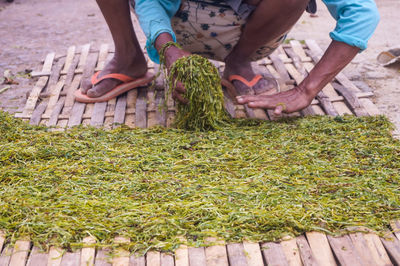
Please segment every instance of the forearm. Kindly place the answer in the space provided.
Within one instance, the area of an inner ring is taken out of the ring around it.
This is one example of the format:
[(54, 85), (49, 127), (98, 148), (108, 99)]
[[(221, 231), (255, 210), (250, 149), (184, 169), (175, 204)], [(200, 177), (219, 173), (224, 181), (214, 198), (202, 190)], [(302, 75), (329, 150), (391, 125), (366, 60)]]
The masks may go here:
[(321, 59), (314, 68), (299, 86), (307, 95), (309, 99), (313, 99), (328, 83), (332, 81), (335, 76), (346, 66), (347, 66), (358, 53), (361, 50), (357, 47), (351, 46), (345, 43), (336, 41), (332, 41), (332, 42)]

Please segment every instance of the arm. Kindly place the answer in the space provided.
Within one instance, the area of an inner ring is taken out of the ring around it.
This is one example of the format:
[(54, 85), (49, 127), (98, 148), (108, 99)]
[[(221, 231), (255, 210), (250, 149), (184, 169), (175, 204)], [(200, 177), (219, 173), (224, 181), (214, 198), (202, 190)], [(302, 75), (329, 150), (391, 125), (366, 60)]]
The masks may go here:
[[(177, 11), (180, 5), (180, 0), (136, 0), (135, 7), (135, 11), (139, 19), (139, 23), (147, 38), (146, 47), (149, 56), (152, 61), (159, 64), (160, 62), (159, 55), (159, 51), (167, 42), (172, 41), (176, 42), (176, 38), (171, 26), (171, 19)], [(165, 50), (166, 62), (166, 67), (169, 69), (174, 62), (181, 57), (189, 55), (190, 53), (173, 46)], [(173, 98), (178, 100), (183, 103), (187, 103), (187, 100), (183, 98), (182, 94), (185, 93), (185, 89), (179, 81), (176, 88), (172, 93)]]
[(140, 25), (145, 34), (147, 38), (146, 47), (150, 59), (156, 63), (159, 63), (159, 57), (158, 52), (155, 47), (156, 40), (161, 33), (166, 33), (170, 36), (173, 41), (176, 41), (176, 38), (171, 26), (171, 19), (175, 14), (179, 8), (180, 4), (180, 0), (135, 0), (135, 12), (138, 17)]
[(331, 13), (338, 21), (336, 28), (330, 35), (333, 40), (329, 47), (319, 62), (304, 80), (298, 86), (291, 90), (270, 96), (242, 96), (237, 99), (240, 104), (248, 104), (249, 107), (258, 108), (275, 109), (275, 114), (280, 115), (283, 111), (288, 113), (301, 110), (308, 106), (316, 95), (356, 56), (358, 52), (366, 48), (368, 40), (374, 31), (379, 20), (379, 16), (374, 1), (370, 0), (324, 0), (328, 7)]

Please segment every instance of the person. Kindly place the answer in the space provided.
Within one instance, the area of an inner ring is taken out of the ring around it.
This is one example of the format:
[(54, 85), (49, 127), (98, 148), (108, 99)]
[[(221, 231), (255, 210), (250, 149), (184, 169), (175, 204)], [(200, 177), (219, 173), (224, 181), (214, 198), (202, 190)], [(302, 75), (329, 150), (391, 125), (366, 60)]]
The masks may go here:
[[(159, 63), (159, 52), (166, 43), (173, 41), (179, 43), (181, 48), (170, 46), (165, 52), (165, 59), (167, 70), (179, 58), (195, 53), (213, 59), (225, 62), (225, 69), (222, 78), (234, 87), (238, 96), (236, 101), (240, 104), (246, 104), (251, 108), (273, 109), (276, 115), (298, 111), (307, 107), (322, 88), (328, 83), (360, 52), (364, 50), (380, 19), (374, 0), (323, 0), (330, 13), (337, 21), (336, 27), (330, 34), (332, 41), (325, 53), (309, 74), (299, 85), (290, 90), (276, 93), (277, 82), (271, 76), (256, 74), (250, 62), (269, 56), (285, 39), (286, 35), (305, 11), (315, 12), (316, 8), (315, 0), (191, 0), (137, 0), (131, 3), (138, 17), (140, 25), (147, 37), (146, 48), (151, 61)], [(125, 74), (133, 80), (148, 75), (146, 61), (135, 34), (130, 15), (128, 0), (96, 0), (110, 29), (115, 45), (115, 55), (102, 72), (98, 74), (99, 78), (82, 83), (81, 96), (95, 101), (121, 85), (121, 79), (113, 78), (113, 73)], [(179, 83), (172, 96), (183, 103), (187, 102), (183, 95), (185, 88)], [(252, 89), (256, 95), (248, 95)]]

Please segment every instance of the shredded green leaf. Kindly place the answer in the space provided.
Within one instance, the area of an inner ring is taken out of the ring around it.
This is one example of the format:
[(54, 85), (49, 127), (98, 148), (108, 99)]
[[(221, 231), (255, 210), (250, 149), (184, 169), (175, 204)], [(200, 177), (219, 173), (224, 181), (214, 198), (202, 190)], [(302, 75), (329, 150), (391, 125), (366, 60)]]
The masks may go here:
[[(184, 98), (188, 100), (188, 104), (183, 104), (177, 101), (177, 113), (174, 125), (180, 129), (184, 129), (194, 131), (204, 131), (220, 129), (222, 125), (227, 125), (228, 121), (228, 116), (224, 108), (224, 98), (221, 85), (221, 80), (217, 68), (207, 59), (198, 55), (192, 55), (180, 58), (173, 63), (166, 77), (169, 90), (169, 95), (176, 88), (177, 82), (181, 82), (186, 90)], [(160, 59), (162, 67), (165, 69), (165, 52), (169, 47), (174, 46), (181, 47), (176, 43), (172, 42), (168, 42), (160, 49)]]
[(384, 116), (358, 118), (347, 116), (336, 119), (325, 117), (312, 117), (274, 122), (238, 121), (217, 131), (198, 132), (158, 128), (145, 130), (121, 128), (110, 131), (80, 127), (61, 132), (50, 132), (47, 128), (30, 126), (0, 111), (0, 226), (13, 240), (27, 235), (35, 244), (45, 248), (53, 244), (68, 248), (81, 247), (82, 238), (92, 234), (98, 241), (96, 246), (113, 247), (113, 238), (118, 235), (130, 238), (131, 243), (126, 247), (137, 251), (145, 251), (149, 249), (174, 250), (180, 242), (179, 237), (184, 236), (192, 245), (202, 245), (206, 237), (212, 236), (231, 241), (251, 240), (258, 241), (277, 240), (286, 235), (296, 235), (313, 230), (335, 233), (348, 226), (364, 226), (381, 233), (386, 230), (390, 221), (400, 217), (400, 143), (390, 136), (392, 126)]

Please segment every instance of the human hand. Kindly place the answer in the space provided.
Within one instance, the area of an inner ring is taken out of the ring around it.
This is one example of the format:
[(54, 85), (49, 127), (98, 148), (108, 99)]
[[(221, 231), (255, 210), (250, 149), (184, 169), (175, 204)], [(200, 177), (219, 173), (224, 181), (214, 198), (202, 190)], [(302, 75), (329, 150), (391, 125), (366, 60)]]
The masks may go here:
[[(165, 62), (168, 72), (173, 64), (179, 59), (190, 55), (190, 53), (186, 51), (175, 46), (171, 46), (165, 50)], [(187, 91), (186, 90), (183, 85), (180, 81), (177, 81), (176, 86), (173, 92), (172, 93), (172, 97), (180, 102), (184, 104), (188, 104), (188, 100), (184, 98), (183, 94)]]
[(305, 89), (298, 87), (296, 87), (290, 90), (271, 95), (244, 95), (236, 97), (238, 103), (243, 105), (246, 104), (251, 108), (256, 108), (269, 109), (274, 110), (274, 114), (278, 116), (284, 113), (290, 113), (302, 110), (303, 109), (310, 105), (314, 97), (307, 94)]

